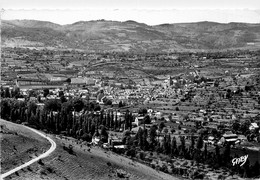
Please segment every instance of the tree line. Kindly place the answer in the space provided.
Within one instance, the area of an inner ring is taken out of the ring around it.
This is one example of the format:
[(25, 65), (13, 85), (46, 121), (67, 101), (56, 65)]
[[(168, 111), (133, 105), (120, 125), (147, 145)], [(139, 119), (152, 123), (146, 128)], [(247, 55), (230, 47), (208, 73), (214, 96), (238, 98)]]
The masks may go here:
[(187, 143), (184, 136), (179, 136), (179, 139), (167, 133), (160, 135), (165, 126), (163, 123), (156, 125), (152, 125), (150, 129), (146, 128), (146, 123), (150, 123), (149, 117), (144, 109), (140, 110), (139, 114), (144, 115), (143, 128), (139, 128), (139, 129), (135, 136), (131, 136), (132, 122), (134, 117), (128, 109), (123, 116), (119, 117), (117, 115), (117, 111), (112, 109), (103, 111), (97, 103), (84, 100), (78, 97), (67, 100), (62, 98), (58, 99), (50, 99), (45, 101), (43, 105), (37, 104), (37, 100), (28, 100), (22, 101), (9, 97), (7, 98), (2, 98), (1, 107), (1, 118), (18, 123), (26, 123), (34, 128), (57, 134), (63, 134), (90, 142), (93, 136), (100, 136), (102, 142), (107, 142), (108, 138), (107, 130), (118, 131), (121, 129), (129, 130), (123, 133), (123, 142), (127, 147), (125, 153), (129, 156), (136, 157), (139, 151), (150, 151), (160, 153), (168, 156), (172, 158), (178, 157), (196, 161), (198, 163), (208, 164), (214, 168), (226, 167), (233, 173), (238, 174), (243, 177), (256, 177), (260, 175), (260, 166), (258, 161), (254, 164), (250, 164), (249, 160), (241, 167), (238, 165), (232, 166), (231, 159), (238, 156), (231, 157), (230, 152), (230, 144), (227, 144), (221, 152), (220, 146), (215, 146), (214, 150), (208, 150), (208, 145), (203, 143), (203, 137), (202, 133), (196, 140), (196, 136), (190, 135), (190, 144)]
[[(231, 162), (233, 158), (238, 158), (238, 155), (231, 156), (231, 144), (227, 144), (222, 148), (217, 145), (212, 149), (212, 147), (209, 149), (208, 145), (203, 142), (203, 135), (196, 137), (192, 135), (190, 137), (190, 143), (186, 143), (186, 138), (183, 136), (179, 136), (177, 139), (175, 136), (171, 137), (170, 133), (160, 136), (159, 133), (163, 127), (160, 123), (159, 128), (157, 125), (153, 125), (149, 130), (145, 128), (140, 128), (135, 136), (130, 136), (130, 133), (125, 133), (124, 136), (123, 141), (128, 147), (125, 154), (132, 157), (139, 157), (142, 151), (156, 152), (159, 154), (163, 154), (171, 158), (182, 158), (200, 163), (207, 164), (214, 169), (225, 168), (229, 170), (233, 174), (237, 174), (243, 177), (258, 177), (260, 174), (260, 167), (258, 159), (254, 164), (250, 164), (249, 160), (241, 167), (238, 165), (233, 166)], [(160, 139), (159, 141), (159, 136), (161, 137)], [(188, 171), (188, 169), (185, 170)], [(185, 172), (182, 173), (185, 174)]]
[(82, 99), (78, 97), (79, 98), (73, 98), (69, 100), (62, 103), (62, 100), (54, 99), (46, 100), (43, 105), (37, 103), (37, 101), (31, 100), (25, 101), (21, 101), (14, 98), (3, 98), (1, 104), (1, 118), (14, 122), (21, 123), (27, 123), (29, 125), (38, 129), (46, 130), (46, 131), (57, 134), (63, 134), (71, 136), (80, 139), (91, 141), (93, 134), (103, 127), (105, 130), (109, 130), (118, 131), (121, 129), (127, 129), (131, 130), (132, 126), (133, 116), (131, 112), (127, 110), (123, 116), (119, 118), (117, 115), (117, 111), (112, 109), (106, 111), (102, 110), (98, 104), (94, 102), (89, 102)]

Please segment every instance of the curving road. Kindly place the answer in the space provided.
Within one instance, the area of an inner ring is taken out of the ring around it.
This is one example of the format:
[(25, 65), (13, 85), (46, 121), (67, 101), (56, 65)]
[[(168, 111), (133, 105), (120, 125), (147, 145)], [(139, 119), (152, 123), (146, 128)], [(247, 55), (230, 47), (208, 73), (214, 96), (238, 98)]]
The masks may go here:
[(37, 157), (33, 159), (28, 162), (21, 165), (20, 166), (13, 169), (5, 173), (0, 176), (0, 179), (2, 179), (22, 169), (36, 162), (41, 159), (46, 157), (52, 153), (56, 148), (56, 144), (53, 140), (42, 133), (32, 128), (25, 126), (23, 127), (25, 127), (36, 133), (41, 136), (47, 139), (51, 144), (51, 146), (49, 150)]

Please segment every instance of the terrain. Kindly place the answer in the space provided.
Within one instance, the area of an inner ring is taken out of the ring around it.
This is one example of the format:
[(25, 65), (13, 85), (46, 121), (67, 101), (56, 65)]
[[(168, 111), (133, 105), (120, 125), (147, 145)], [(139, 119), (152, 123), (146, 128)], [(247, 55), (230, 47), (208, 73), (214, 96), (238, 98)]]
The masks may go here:
[(25, 163), (48, 150), (50, 146), (50, 144), (46, 139), (26, 128), (21, 125), (16, 124), (2, 120), (0, 118), (0, 122), (1, 130), (0, 128), (1, 140), (1, 172), (2, 174), (20, 165)]
[(80, 21), (72, 24), (64, 25), (60, 25), (49, 22), (30, 20), (15, 20), (9, 21), (3, 20), (1, 25), (2, 37), (2, 45), (5, 47), (48, 47), (64, 49), (69, 48), (82, 50), (92, 52), (108, 51), (143, 52), (155, 52), (192, 51), (234, 49), (256, 49), (260, 47), (260, 24), (232, 23), (224, 24), (212, 22), (183, 23), (173, 24), (166, 24), (151, 26), (133, 21), (125, 21), (125, 22), (101, 20), (95, 21)]
[[(26, 168), (21, 170), (15, 174), (9, 176), (5, 179), (74, 179), (126, 179), (124, 178), (133, 179), (181, 179), (155, 170), (151, 168), (139, 163), (126, 158), (104, 150), (97, 147), (89, 147), (85, 144), (80, 144), (72, 138), (60, 138), (57, 136), (50, 136), (57, 144), (57, 149), (48, 157)], [(64, 147), (69, 147), (70, 144), (74, 148), (70, 154)]]

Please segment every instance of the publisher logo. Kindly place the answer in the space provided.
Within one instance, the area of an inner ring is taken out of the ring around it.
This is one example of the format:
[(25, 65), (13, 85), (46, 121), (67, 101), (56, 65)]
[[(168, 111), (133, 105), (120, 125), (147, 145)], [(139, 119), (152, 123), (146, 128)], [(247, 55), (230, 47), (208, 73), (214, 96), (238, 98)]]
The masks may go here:
[(239, 165), (242, 166), (243, 166), (247, 160), (248, 156), (249, 155), (244, 155), (246, 156), (240, 156), (242, 157), (232, 159), (232, 162), (233, 166), (241, 164)]

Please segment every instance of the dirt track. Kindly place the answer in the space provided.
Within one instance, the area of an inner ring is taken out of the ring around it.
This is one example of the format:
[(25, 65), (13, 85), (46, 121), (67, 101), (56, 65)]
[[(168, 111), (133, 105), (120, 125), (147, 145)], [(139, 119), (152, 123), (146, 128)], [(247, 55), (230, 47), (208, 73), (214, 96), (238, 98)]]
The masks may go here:
[[(43, 164), (36, 163), (30, 166), (30, 170), (19, 171), (18, 175), (14, 174), (10, 177), (21, 180), (28, 179), (68, 179), (70, 180), (95, 179), (99, 180), (104, 179), (110, 180), (113, 179), (131, 179), (135, 180), (148, 179), (154, 180), (155, 179), (163, 179), (168, 180), (180, 179), (173, 176), (155, 170), (142, 164), (138, 163), (126, 158), (112, 153), (99, 148), (95, 147), (90, 148), (84, 145), (76, 144), (76, 141), (72, 140), (58, 139), (53, 136), (52, 139), (54, 139), (57, 145), (56, 150), (49, 156), (43, 160)], [(73, 145), (73, 154), (69, 154), (66, 150), (62, 149), (64, 144), (67, 148), (69, 144)], [(124, 175), (124, 178), (118, 176), (118, 172)]]
[(50, 155), (56, 148), (56, 144), (53, 140), (42, 133), (32, 128), (25, 126), (23, 127), (26, 128), (43, 137), (47, 139), (51, 144), (51, 146), (49, 150), (37, 157), (11, 170), (10, 170), (7, 172), (3, 174), (2, 173), (0, 179), (5, 178), (10, 175), (26, 167), (27, 167), (41, 159), (42, 159)]

